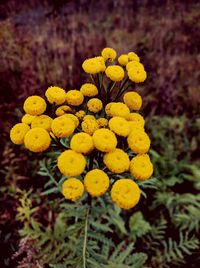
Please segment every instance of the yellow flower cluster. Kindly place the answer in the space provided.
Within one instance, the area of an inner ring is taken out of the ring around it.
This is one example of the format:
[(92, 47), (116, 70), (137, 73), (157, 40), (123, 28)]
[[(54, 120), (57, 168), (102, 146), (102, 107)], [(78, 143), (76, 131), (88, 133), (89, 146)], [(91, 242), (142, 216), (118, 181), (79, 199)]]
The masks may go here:
[[(36, 95), (28, 97), (25, 101), (23, 107), (25, 112), (20, 123), (16, 124), (10, 131), (10, 137), (13, 143), (22, 144), (32, 152), (42, 152), (48, 149), (52, 143), (51, 149), (59, 148), (59, 154), (57, 161), (58, 171), (68, 178), (63, 182), (61, 192), (66, 199), (74, 201), (82, 197), (85, 190), (91, 197), (99, 197), (109, 191), (112, 199), (120, 208), (129, 209), (133, 207), (140, 201), (140, 190), (135, 180), (147, 180), (153, 173), (153, 166), (149, 157), (150, 139), (145, 130), (145, 120), (139, 112), (142, 106), (142, 96), (129, 88), (133, 83), (142, 83), (146, 78), (146, 71), (137, 54), (133, 52), (122, 54), (117, 58), (117, 52), (112, 48), (107, 47), (101, 51), (101, 55), (85, 60), (82, 65), (83, 70), (90, 75), (92, 82), (87, 82), (81, 85), (79, 89), (66, 90), (56, 86), (50, 86), (45, 93), (46, 99)], [(61, 145), (64, 150), (60, 151)]]

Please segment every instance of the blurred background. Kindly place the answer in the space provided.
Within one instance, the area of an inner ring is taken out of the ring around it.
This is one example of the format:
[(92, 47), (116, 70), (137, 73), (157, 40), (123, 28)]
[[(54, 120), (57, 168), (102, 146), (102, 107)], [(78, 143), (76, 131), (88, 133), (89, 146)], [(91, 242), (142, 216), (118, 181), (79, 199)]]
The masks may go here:
[[(18, 122), (23, 113), (21, 108), (25, 98), (30, 95), (35, 94), (43, 95), (48, 86), (56, 85), (65, 89), (79, 88), (87, 78), (83, 72), (81, 65), (85, 58), (99, 55), (103, 47), (112, 47), (117, 50), (118, 54), (134, 51), (139, 55), (148, 73), (148, 79), (141, 85), (140, 89), (144, 102), (142, 112), (146, 119), (146, 127), (152, 139), (152, 155), (155, 167), (155, 176), (160, 180), (159, 192), (151, 193), (153, 197), (146, 203), (155, 201), (158, 211), (162, 210), (166, 211), (168, 224), (166, 238), (172, 237), (175, 241), (179, 241), (176, 234), (183, 230), (193, 237), (198, 246), (200, 215), (196, 197), (199, 198), (200, 180), (200, 1), (174, 0), (108, 0), (104, 1), (86, 0), (69, 1), (65, 0), (32, 0), (28, 1), (6, 0), (0, 0), (0, 116), (1, 140), (0, 146), (1, 156), (1, 198), (0, 219), (1, 253), (0, 267), (15, 267), (18, 260), (10, 258), (18, 249), (20, 238), (19, 231), (22, 227), (23, 223), (16, 217), (20, 203), (21, 195), (32, 189), (31, 198), (33, 205), (38, 207), (43, 216), (40, 222), (45, 222), (49, 210), (54, 210), (48, 203), (37, 195), (42, 187), (43, 179), (37, 175), (38, 163), (35, 157), (19, 146), (14, 146), (9, 139), (9, 131), (12, 125)], [(200, 263), (197, 246), (180, 267), (199, 267)], [(184, 224), (174, 221), (175, 216), (165, 204), (169, 198), (173, 199), (174, 206), (180, 206), (179, 214), (185, 215)], [(143, 206), (139, 207), (147, 221), (151, 222), (150, 210)], [(158, 267), (158, 263), (149, 256), (148, 267)], [(190, 193), (189, 200), (181, 198)], [(179, 267), (172, 262), (170, 267)], [(189, 201), (195, 199), (195, 204)], [(192, 221), (195, 226), (190, 227)]]

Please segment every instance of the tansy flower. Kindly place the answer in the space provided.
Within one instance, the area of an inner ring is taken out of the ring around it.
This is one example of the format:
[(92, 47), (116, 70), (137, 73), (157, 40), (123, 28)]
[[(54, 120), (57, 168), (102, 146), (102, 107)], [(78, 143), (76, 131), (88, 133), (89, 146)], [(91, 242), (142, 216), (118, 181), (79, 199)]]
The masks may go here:
[(130, 68), (128, 71), (128, 76), (130, 80), (136, 83), (144, 82), (146, 80), (147, 76), (146, 71), (141, 69), (142, 68)]
[(124, 94), (123, 99), (124, 103), (128, 106), (130, 110), (139, 110), (141, 108), (142, 104), (142, 99), (140, 95), (136, 92), (128, 92)]
[(145, 154), (141, 154), (143, 155), (138, 155), (132, 158), (131, 162), (130, 163), (130, 171), (133, 177), (134, 176), (136, 179), (141, 180), (145, 180), (151, 177), (153, 173), (153, 166), (150, 160), (149, 155)]
[(109, 186), (109, 178), (106, 173), (101, 170), (97, 169), (92, 169), (94, 170), (89, 171), (84, 178), (84, 185), (87, 192), (93, 197), (98, 197), (103, 195), (107, 190)]
[(117, 55), (116, 51), (112, 48), (106, 47), (108, 48), (104, 48), (101, 53), (101, 54), (105, 61), (107, 61), (107, 60), (111, 62), (114, 61)]
[(64, 103), (66, 98), (66, 94), (65, 90), (59, 87), (53, 86), (50, 87), (46, 90), (45, 95), (47, 99), (51, 104), (55, 103), (55, 104), (59, 105)]
[(31, 96), (26, 99), (24, 103), (23, 108), (25, 112), (31, 115), (41, 115), (46, 109), (46, 105), (47, 107), (45, 100), (39, 96), (38, 96), (34, 95), (36, 96)]
[(93, 139), (94, 145), (99, 151), (106, 152), (110, 152), (114, 150), (116, 148), (117, 144), (117, 139), (114, 133), (111, 131), (107, 129), (103, 128), (96, 130), (93, 135)]
[(30, 125), (31, 124), (33, 120), (36, 116), (28, 114), (25, 114), (22, 118), (21, 120), (23, 124), (24, 123)]
[(110, 111), (112, 104), (116, 102), (111, 102), (109, 103), (105, 106), (105, 111), (107, 115), (111, 117), (112, 115)]
[(103, 58), (102, 59), (101, 61), (101, 57), (93, 57), (95, 58), (90, 58), (85, 60), (82, 65), (83, 70), (87, 73), (92, 74), (96, 74), (102, 72), (104, 72), (106, 68)]
[(71, 118), (67, 118), (64, 114), (63, 116), (58, 117), (53, 120), (51, 126), (52, 131), (56, 137), (61, 138), (67, 137), (71, 135), (74, 131), (75, 129), (75, 125), (72, 119)]
[(117, 65), (111, 65), (113, 66), (108, 66), (105, 71), (107, 77), (111, 79), (112, 81), (116, 81), (117, 82), (123, 80), (124, 76), (124, 71), (122, 67)]
[(23, 123), (19, 123), (15, 125), (14, 125), (10, 131), (10, 138), (13, 143), (19, 145), (24, 143), (24, 138), (26, 134), (30, 129), (30, 128), (27, 124)]
[(24, 140), (24, 144), (26, 148), (33, 152), (42, 152), (49, 148), (51, 141), (50, 135), (49, 134), (45, 129), (37, 127), (30, 130), (26, 133)]
[(91, 112), (96, 113), (102, 110), (103, 106), (102, 101), (100, 99), (96, 98), (91, 98), (93, 99), (90, 99), (87, 103), (88, 110)]
[(84, 192), (84, 188), (83, 183), (79, 180), (75, 178), (70, 178), (66, 180), (65, 180), (63, 184), (62, 185), (62, 194), (63, 194), (65, 198), (70, 200), (75, 201), (81, 197), (83, 197), (82, 196)]
[(130, 131), (129, 125), (128, 121), (125, 121), (127, 120), (121, 117), (114, 117), (109, 120), (109, 128), (115, 133), (120, 136), (127, 137), (129, 135)]
[(98, 120), (97, 118), (97, 122), (99, 126), (100, 127), (106, 127), (108, 124), (108, 120), (105, 118), (99, 118)]
[(139, 130), (144, 132), (145, 130), (144, 131), (144, 127), (140, 122), (134, 121), (128, 121), (130, 132), (130, 133), (135, 130)]
[(81, 91), (83, 95), (89, 97), (93, 97), (97, 95), (98, 94), (98, 90), (96, 86), (94, 84), (90, 83), (86, 83), (82, 85), (80, 89), (80, 93)]
[[(63, 106), (58, 107), (55, 112), (55, 113), (57, 116), (61, 116), (65, 114), (65, 113), (69, 113), (73, 111), (72, 110), (70, 106), (66, 105), (61, 105)], [(66, 98), (66, 93), (65, 96)]]
[(36, 116), (33, 120), (31, 124), (31, 128), (40, 127), (38, 128), (43, 128), (48, 131), (52, 130), (51, 129), (51, 124), (53, 120), (52, 118), (46, 115), (39, 115), (41, 116)]
[(120, 57), (118, 59), (119, 64), (123, 66), (127, 66), (125, 65), (127, 64), (129, 60), (128, 55), (124, 54), (120, 55)]
[(74, 123), (76, 129), (77, 128), (79, 124), (79, 121), (77, 117), (73, 114), (66, 114), (64, 115), (66, 118), (70, 118)]
[(94, 115), (85, 115), (83, 119), (83, 120), (92, 119), (90, 120), (95, 120), (96, 122), (96, 119)]
[(69, 90), (66, 94), (66, 100), (68, 104), (74, 106), (78, 106), (82, 104), (84, 100), (84, 96), (83, 96), (82, 92), (81, 92), (77, 90)]
[(134, 207), (139, 201), (140, 197), (140, 190), (138, 186), (135, 182), (130, 179), (118, 179), (114, 184), (111, 190), (111, 197), (114, 203), (115, 202), (120, 208), (125, 209), (130, 209)]
[(58, 156), (57, 165), (61, 173), (66, 176), (78, 176), (84, 171), (86, 164), (86, 160), (84, 156), (83, 155), (72, 150), (67, 150), (60, 154), (59, 158)]
[(121, 173), (125, 172), (125, 171), (129, 170), (130, 161), (128, 156), (123, 150), (116, 148), (114, 151), (107, 153), (104, 155), (103, 161), (106, 166), (111, 172), (120, 174)]
[(131, 131), (127, 139), (128, 145), (131, 150), (135, 153), (142, 154), (146, 153), (149, 150), (150, 146), (150, 140), (148, 136), (145, 132), (141, 130), (136, 130), (136, 129)]
[(93, 140), (91, 136), (89, 134), (82, 132), (75, 134), (72, 138), (70, 142), (70, 148), (75, 151), (79, 153), (87, 154), (91, 152), (94, 148)]
[(138, 113), (131, 113), (125, 118), (129, 121), (132, 121), (138, 124), (139, 124), (144, 127), (145, 121), (143, 117), (143, 116)]
[(110, 108), (110, 112), (109, 110), (110, 115), (114, 117), (115, 116), (123, 117), (126, 118), (130, 112), (130, 111), (127, 105), (123, 103), (119, 102), (115, 103), (113, 103)]
[(130, 52), (129, 51), (128, 56), (129, 61), (133, 61), (140, 62), (140, 60), (139, 56), (135, 53), (134, 52)]
[(90, 134), (88, 135), (93, 135), (93, 134), (99, 127), (99, 126), (96, 120), (92, 119), (84, 119), (84, 120), (81, 124), (82, 129), (84, 132)]
[(128, 71), (129, 69), (134, 68), (144, 70), (144, 67), (142, 63), (135, 61), (130, 61), (132, 62), (128, 62), (126, 66), (126, 70)]
[(82, 120), (83, 119), (85, 115), (85, 111), (83, 110), (79, 110), (79, 111), (75, 113), (75, 116), (80, 120)]

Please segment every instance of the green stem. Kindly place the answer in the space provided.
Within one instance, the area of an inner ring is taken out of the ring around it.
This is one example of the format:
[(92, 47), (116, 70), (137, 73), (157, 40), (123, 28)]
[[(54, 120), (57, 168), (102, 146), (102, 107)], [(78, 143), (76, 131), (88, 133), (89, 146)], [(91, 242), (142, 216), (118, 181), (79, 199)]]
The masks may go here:
[(129, 81), (129, 80), (128, 76), (121, 85), (115, 98), (115, 100), (121, 95), (121, 91), (123, 91), (123, 89), (128, 81)]
[(117, 95), (118, 96), (116, 96), (114, 101), (116, 101), (118, 97), (119, 99), (121, 97), (123, 93), (125, 93), (128, 88), (132, 85), (132, 82), (126, 86), (121, 92), (119, 91)]
[(83, 250), (82, 255), (83, 253), (82, 257), (83, 255), (83, 268), (86, 268), (86, 253), (87, 245), (88, 229), (88, 217), (89, 219), (90, 206), (88, 206), (86, 214), (85, 223), (84, 235)]
[(90, 77), (93, 83), (96, 85), (94, 78), (90, 73)]

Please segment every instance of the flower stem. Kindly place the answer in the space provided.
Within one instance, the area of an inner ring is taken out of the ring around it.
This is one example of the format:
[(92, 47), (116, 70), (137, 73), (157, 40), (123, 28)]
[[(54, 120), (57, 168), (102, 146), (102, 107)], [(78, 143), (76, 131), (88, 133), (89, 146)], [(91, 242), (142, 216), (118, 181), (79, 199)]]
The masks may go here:
[(88, 228), (88, 221), (90, 209), (90, 206), (88, 206), (86, 214), (85, 223), (84, 237), (83, 248), (83, 253), (82, 251), (83, 257), (83, 268), (86, 268), (86, 254), (87, 244)]

